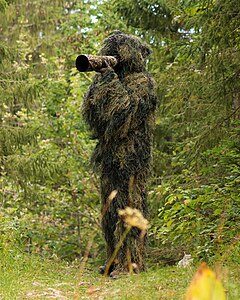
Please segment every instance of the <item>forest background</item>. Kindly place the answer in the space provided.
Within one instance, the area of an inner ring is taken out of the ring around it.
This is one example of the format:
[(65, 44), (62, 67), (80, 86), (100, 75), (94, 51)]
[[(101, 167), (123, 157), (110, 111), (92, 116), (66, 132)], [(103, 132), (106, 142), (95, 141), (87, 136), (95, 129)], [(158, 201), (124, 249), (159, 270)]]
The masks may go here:
[(115, 29), (136, 35), (151, 45), (152, 55), (147, 68), (155, 78), (159, 102), (154, 138), (152, 175), (149, 182), (150, 221), (148, 258), (151, 264), (174, 264), (186, 253), (191, 254), (195, 261), (205, 260), (210, 263), (220, 260), (240, 264), (240, 138), (240, 2), (236, 0), (175, 0), (165, 1), (161, 0), (65, 1), (0, 0), (0, 200), (0, 254), (35, 253), (43, 257), (72, 261), (82, 257), (90, 239), (94, 237), (89, 256), (96, 261), (102, 262), (104, 258), (104, 244), (100, 228), (100, 198), (97, 175), (91, 170), (90, 159), (94, 144), (81, 117), (81, 102), (94, 74), (77, 72), (74, 61), (79, 54), (97, 54), (103, 40)]

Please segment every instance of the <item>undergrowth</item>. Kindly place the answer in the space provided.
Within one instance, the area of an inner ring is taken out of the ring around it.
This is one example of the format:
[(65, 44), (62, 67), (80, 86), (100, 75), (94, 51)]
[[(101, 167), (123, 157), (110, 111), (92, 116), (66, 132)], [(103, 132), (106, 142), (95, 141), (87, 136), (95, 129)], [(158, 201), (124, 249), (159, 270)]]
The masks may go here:
[[(71, 263), (56, 259), (51, 260), (42, 258), (37, 255), (26, 255), (17, 251), (5, 253), (2, 251), (0, 255), (1, 264), (0, 269), (0, 298), (5, 300), (20, 299), (125, 299), (183, 299), (186, 290), (199, 264), (186, 268), (180, 268), (176, 266), (167, 266), (163, 267), (149, 266), (148, 271), (140, 274), (123, 276), (116, 279), (105, 278), (98, 274), (98, 267), (100, 263), (89, 259), (82, 272), (80, 269), (81, 262), (77, 260)], [(229, 300), (238, 300), (240, 296), (240, 271), (237, 265), (223, 266), (216, 268), (217, 275), (221, 278)]]

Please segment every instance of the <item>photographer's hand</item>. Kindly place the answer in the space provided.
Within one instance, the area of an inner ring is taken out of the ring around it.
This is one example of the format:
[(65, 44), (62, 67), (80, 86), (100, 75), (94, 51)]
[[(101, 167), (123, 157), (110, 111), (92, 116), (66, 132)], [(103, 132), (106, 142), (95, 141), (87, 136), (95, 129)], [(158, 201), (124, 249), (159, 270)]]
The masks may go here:
[(104, 79), (104, 81), (108, 80), (106, 81), (111, 81), (116, 75), (116, 74), (113, 68), (107, 63), (106, 62), (106, 66), (105, 66), (98, 71), (101, 73), (103, 81)]

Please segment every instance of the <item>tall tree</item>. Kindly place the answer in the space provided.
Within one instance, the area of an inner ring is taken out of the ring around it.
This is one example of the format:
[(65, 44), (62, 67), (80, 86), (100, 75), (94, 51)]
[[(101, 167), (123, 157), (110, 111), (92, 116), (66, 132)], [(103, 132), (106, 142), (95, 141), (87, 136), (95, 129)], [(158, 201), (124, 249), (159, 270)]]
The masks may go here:
[[(23, 0), (8, 2), (1, 6), (1, 68), (0, 92), (1, 96), (0, 111), (0, 159), (1, 163), (0, 188), (0, 194), (1, 204), (5, 213), (3, 217), (6, 236), (11, 232), (17, 236), (14, 240), (30, 251), (39, 251), (43, 253), (53, 253), (68, 258), (73, 258), (82, 254), (90, 232), (89, 222), (98, 228), (98, 220), (94, 205), (98, 203), (96, 191), (95, 177), (88, 169), (90, 150), (93, 144), (89, 139), (86, 133), (84, 124), (81, 118), (80, 109), (82, 97), (90, 80), (90, 75), (80, 75), (75, 68), (75, 59), (79, 53), (95, 53), (101, 36), (99, 29), (95, 24), (99, 13), (93, 1), (54, 1), (47, 5), (45, 1), (34, 1)], [(7, 227), (8, 221), (11, 225), (11, 230)], [(17, 222), (11, 222), (15, 217)], [(88, 201), (90, 197), (92, 202)]]

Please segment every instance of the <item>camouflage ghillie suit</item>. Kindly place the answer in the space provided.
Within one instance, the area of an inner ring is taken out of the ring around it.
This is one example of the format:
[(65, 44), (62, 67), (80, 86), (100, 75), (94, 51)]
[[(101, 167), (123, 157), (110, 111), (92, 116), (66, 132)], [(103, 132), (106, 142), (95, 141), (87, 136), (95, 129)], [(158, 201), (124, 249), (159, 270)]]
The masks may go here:
[[(145, 61), (150, 52), (148, 46), (135, 37), (117, 31), (105, 40), (103, 47), (99, 54), (115, 56), (119, 62), (113, 69), (108, 67), (95, 76), (94, 80), (84, 100), (83, 107), (83, 115), (98, 142), (92, 158), (94, 163), (100, 170), (102, 206), (103, 217), (102, 227), (107, 246), (107, 257), (110, 258), (118, 241), (125, 230), (124, 225), (118, 216), (118, 210), (128, 206), (139, 209), (146, 218), (148, 213), (146, 187), (150, 167), (152, 131), (154, 123), (154, 113), (156, 106), (156, 99), (153, 81), (145, 68)], [(126, 256), (130, 254), (131, 260), (140, 272), (146, 267), (144, 262), (145, 252), (145, 238), (141, 240), (138, 228), (133, 228), (127, 236), (117, 255), (115, 269), (126, 271), (128, 267)], [(110, 194), (117, 189), (117, 195), (106, 210), (106, 203)]]

